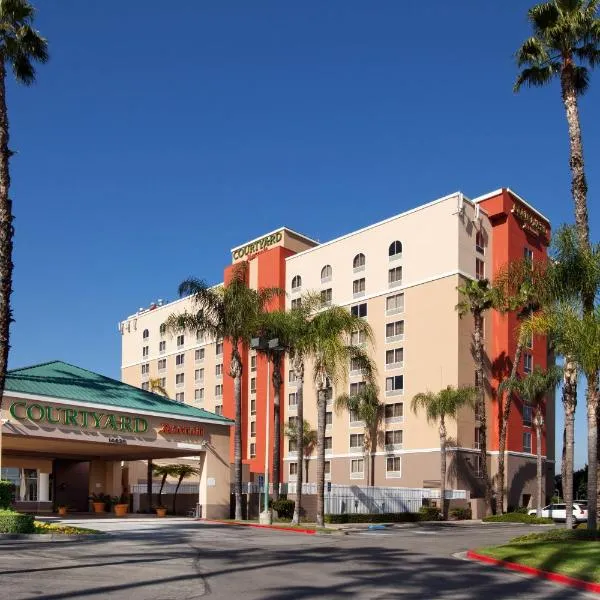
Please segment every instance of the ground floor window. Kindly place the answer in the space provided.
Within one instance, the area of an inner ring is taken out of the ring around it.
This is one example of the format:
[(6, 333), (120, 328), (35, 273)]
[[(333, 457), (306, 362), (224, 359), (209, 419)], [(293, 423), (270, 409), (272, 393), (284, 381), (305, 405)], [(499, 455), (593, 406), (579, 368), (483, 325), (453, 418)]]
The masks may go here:
[(36, 469), (24, 469), (8, 467), (9, 468), (2, 468), (0, 476), (1, 479), (10, 481), (14, 486), (14, 498), (18, 501), (38, 501), (38, 473)]
[(399, 478), (401, 475), (401, 456), (388, 456), (386, 460), (386, 476), (389, 478)]
[(364, 479), (364, 459), (351, 459), (351, 479)]

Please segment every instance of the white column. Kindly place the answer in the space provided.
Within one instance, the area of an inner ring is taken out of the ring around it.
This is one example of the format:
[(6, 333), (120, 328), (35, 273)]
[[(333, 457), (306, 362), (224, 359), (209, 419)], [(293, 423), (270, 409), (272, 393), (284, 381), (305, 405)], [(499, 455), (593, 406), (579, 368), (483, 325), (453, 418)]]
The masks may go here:
[(38, 472), (38, 502), (49, 502), (49, 473)]

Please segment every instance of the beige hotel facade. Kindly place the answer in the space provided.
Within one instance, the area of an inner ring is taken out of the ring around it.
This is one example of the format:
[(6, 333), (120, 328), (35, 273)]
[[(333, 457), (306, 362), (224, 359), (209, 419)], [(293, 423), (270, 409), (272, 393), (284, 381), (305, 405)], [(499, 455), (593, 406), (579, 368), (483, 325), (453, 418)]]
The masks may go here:
[[(375, 457), (373, 479), (376, 486), (439, 487), (439, 437), (437, 427), (409, 408), (413, 395), (428, 390), (436, 392), (446, 386), (474, 385), (475, 366), (471, 351), (473, 324), (471, 316), (460, 318), (455, 308), (460, 298), (457, 289), (469, 279), (490, 278), (506, 261), (526, 255), (537, 260), (545, 256), (551, 227), (546, 218), (516, 193), (504, 188), (470, 201), (460, 191), (322, 244), (285, 227), (232, 249), (232, 264), (225, 267), (225, 279), (234, 262), (248, 260), (250, 286), (278, 285), (287, 291), (279, 306), (291, 308), (307, 290), (319, 292), (324, 302), (343, 306), (369, 321), (375, 335), (370, 350), (377, 366), (380, 397), (385, 406)], [(160, 327), (169, 314), (190, 308), (189, 298), (165, 304), (158, 302), (133, 314), (119, 324), (122, 337), (122, 380), (147, 389), (156, 378), (173, 399), (233, 418), (233, 387), (227, 374), (227, 349), (223, 342), (188, 333), (173, 335)], [(334, 483), (368, 485), (370, 463), (363, 451), (364, 425), (345, 412), (336, 412), (333, 400), (338, 393), (355, 391), (362, 384), (361, 373), (349, 367), (348, 379), (333, 390), (327, 416), (326, 477)], [(265, 360), (248, 349), (245, 356), (243, 388), (243, 453), (246, 480), (255, 481), (264, 469), (267, 374)], [(534, 493), (535, 465), (535, 434), (530, 421), (530, 410), (517, 399), (509, 424), (506, 483), (509, 505), (527, 504)], [(480, 496), (483, 488), (479, 470), (477, 424), (473, 410), (465, 408), (447, 427), (452, 442), (447, 485)], [(499, 376), (493, 369), (497, 357), (514, 355), (514, 317), (492, 313), (485, 317), (485, 348), (490, 390), (487, 397), (489, 468), (496, 473), (499, 402), (494, 390)], [(284, 365), (281, 414), (283, 422), (294, 421), (296, 413), (296, 385), (288, 362)], [(553, 473), (554, 423), (553, 402), (547, 402), (543, 446), (546, 468)], [(546, 339), (536, 337), (523, 355), (522, 374), (537, 364), (547, 366)], [(305, 419), (316, 429), (316, 396), (308, 363), (304, 389)], [(294, 442), (284, 438), (281, 460), (283, 481), (296, 479)], [(309, 457), (309, 481), (316, 481), (316, 455)]]

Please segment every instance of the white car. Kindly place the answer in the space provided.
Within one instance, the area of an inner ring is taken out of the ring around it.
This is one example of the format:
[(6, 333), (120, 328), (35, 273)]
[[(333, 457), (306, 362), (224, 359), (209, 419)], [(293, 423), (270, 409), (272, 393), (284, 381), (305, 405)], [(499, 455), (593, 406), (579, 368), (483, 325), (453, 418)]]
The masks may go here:
[[(542, 517), (552, 519), (556, 522), (566, 522), (566, 504), (552, 504), (542, 508)], [(587, 521), (588, 515), (587, 505), (575, 503), (573, 503), (573, 519), (578, 523)], [(527, 511), (529, 515), (536, 516), (537, 511), (535, 509)]]

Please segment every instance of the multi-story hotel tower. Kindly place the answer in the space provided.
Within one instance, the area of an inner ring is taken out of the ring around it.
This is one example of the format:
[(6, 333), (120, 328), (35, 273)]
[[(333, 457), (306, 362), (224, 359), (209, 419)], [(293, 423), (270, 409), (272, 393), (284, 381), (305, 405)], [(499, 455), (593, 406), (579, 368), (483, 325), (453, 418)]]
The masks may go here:
[[(456, 306), (460, 299), (457, 289), (468, 279), (493, 278), (506, 262), (526, 256), (535, 260), (546, 256), (551, 224), (544, 216), (510, 189), (501, 189), (472, 200), (455, 193), (322, 244), (284, 227), (232, 249), (232, 263), (225, 267), (224, 279), (237, 262), (248, 261), (250, 287), (278, 286), (286, 289), (286, 296), (273, 303), (290, 309), (307, 290), (320, 292), (324, 304), (337, 304), (368, 320), (375, 334), (371, 353), (377, 364), (381, 399), (386, 406), (374, 462), (374, 481), (376, 486), (435, 487), (439, 485), (439, 439), (437, 426), (427, 423), (424, 415), (411, 412), (410, 401), (417, 392), (439, 390), (446, 386), (474, 385), (475, 367), (472, 351), (473, 319), (469, 316), (460, 318)], [(147, 388), (150, 378), (159, 378), (171, 397), (233, 418), (233, 381), (228, 375), (228, 344), (190, 333), (172, 335), (160, 327), (168, 315), (190, 306), (187, 298), (166, 304), (156, 303), (121, 322), (122, 339), (122, 377), (125, 382)], [(333, 399), (340, 391), (351, 392), (361, 386), (361, 373), (349, 367), (348, 381), (331, 390), (331, 407), (327, 413), (326, 476), (334, 483), (367, 484), (370, 476), (363, 452), (363, 425), (349, 414), (336, 412)], [(253, 480), (264, 471), (267, 375), (265, 359), (250, 349), (246, 350), (243, 379), (243, 456), (246, 480)], [(489, 387), (487, 395), (489, 471), (496, 474), (499, 436), (498, 364), (508, 365), (515, 352), (517, 316), (493, 311), (485, 316), (485, 356)], [(509, 505), (527, 504), (534, 494), (536, 441), (530, 408), (516, 399), (508, 425), (506, 479)], [(481, 495), (477, 427), (474, 411), (466, 408), (448, 426), (448, 435), (453, 441), (449, 457), (448, 486)], [(545, 429), (542, 447), (547, 473), (547, 489), (551, 491), (554, 462), (554, 399), (545, 405)], [(518, 368), (523, 375), (537, 365), (547, 367), (548, 352), (545, 338), (536, 336), (529, 342)], [(288, 362), (283, 366), (282, 421), (286, 423), (296, 418), (295, 382)], [(293, 481), (296, 476), (294, 441), (282, 440), (282, 480)], [(316, 429), (316, 397), (308, 364), (304, 388), (305, 418)], [(316, 457), (309, 458), (309, 482), (316, 478)]]

